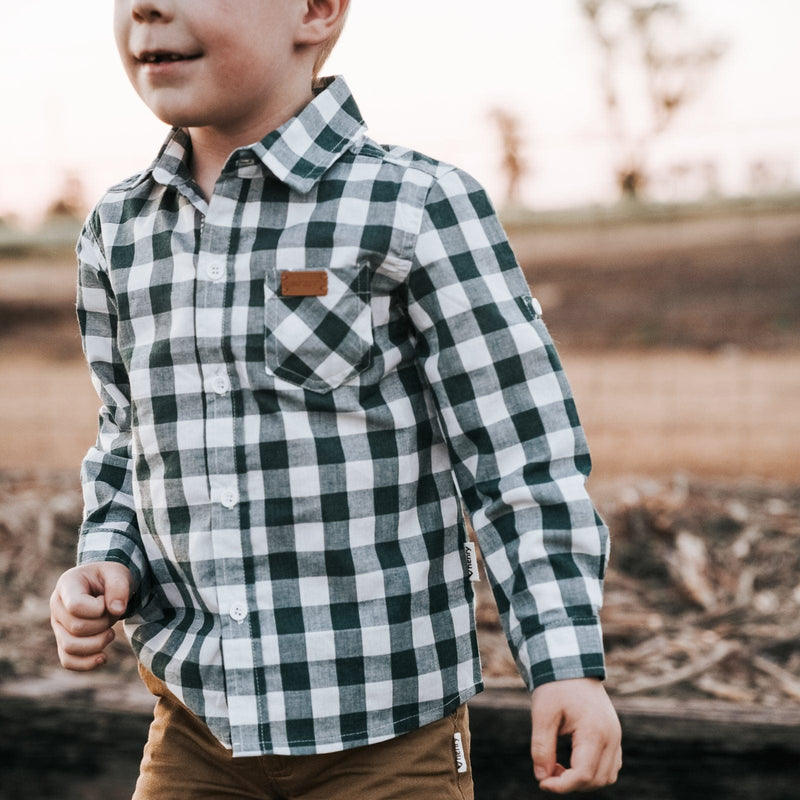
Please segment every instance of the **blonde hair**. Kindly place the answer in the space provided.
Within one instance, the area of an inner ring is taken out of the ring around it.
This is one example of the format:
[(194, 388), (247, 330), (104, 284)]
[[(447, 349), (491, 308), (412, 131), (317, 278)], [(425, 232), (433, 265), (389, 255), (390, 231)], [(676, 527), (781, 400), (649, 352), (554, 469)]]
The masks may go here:
[(335, 28), (329, 37), (319, 48), (313, 68), (313, 75), (312, 79), (316, 81), (322, 68), (334, 49), (342, 33), (350, 7), (348, 7)]

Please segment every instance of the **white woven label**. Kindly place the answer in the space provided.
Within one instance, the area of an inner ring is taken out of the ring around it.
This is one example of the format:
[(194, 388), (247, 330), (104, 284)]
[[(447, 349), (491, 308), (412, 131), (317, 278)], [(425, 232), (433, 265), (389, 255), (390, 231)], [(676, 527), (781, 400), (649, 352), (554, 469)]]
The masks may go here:
[(480, 577), (478, 569), (476, 547), (474, 543), (469, 541), (464, 544), (467, 572), (470, 581), (475, 582), (480, 582)]
[(466, 758), (464, 752), (461, 734), (459, 731), (454, 734), (454, 744), (456, 763), (458, 773), (466, 773), (468, 768)]

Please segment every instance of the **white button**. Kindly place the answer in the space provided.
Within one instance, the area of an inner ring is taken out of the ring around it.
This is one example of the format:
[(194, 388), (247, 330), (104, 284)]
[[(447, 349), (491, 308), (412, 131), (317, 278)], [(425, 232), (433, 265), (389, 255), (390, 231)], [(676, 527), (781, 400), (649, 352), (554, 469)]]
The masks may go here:
[(212, 382), (213, 390), (220, 395), (226, 394), (230, 388), (230, 383), (228, 377), (224, 375), (217, 375)]
[(241, 624), (247, 617), (247, 609), (244, 603), (237, 602), (232, 605), (229, 612), (232, 619)]
[(206, 271), (208, 276), (211, 280), (216, 281), (220, 280), (223, 276), (225, 271), (225, 267), (220, 263), (215, 262), (207, 266)]
[(220, 495), (220, 501), (223, 506), (229, 509), (235, 508), (239, 501), (239, 496), (237, 491), (233, 489), (224, 489)]
[(543, 311), (540, 303), (538, 299), (532, 296), (531, 301), (531, 307), (537, 316), (542, 316)]

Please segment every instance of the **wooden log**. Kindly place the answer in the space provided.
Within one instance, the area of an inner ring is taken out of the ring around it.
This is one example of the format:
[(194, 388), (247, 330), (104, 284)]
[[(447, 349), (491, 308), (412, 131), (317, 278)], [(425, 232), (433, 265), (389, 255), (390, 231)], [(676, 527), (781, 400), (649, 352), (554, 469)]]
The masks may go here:
[[(768, 709), (717, 702), (680, 703), (648, 698), (620, 698), (615, 701), (622, 721), (625, 765), (618, 784), (593, 795), (599, 799), (628, 800), (797, 800), (800, 783), (800, 714), (794, 709)], [(106, 693), (79, 690), (60, 695), (43, 696), (4, 694), (0, 699), (0, 800), (88, 800), (129, 800), (151, 715), (145, 703), (112, 702)], [(534, 785), (529, 753), (530, 733), (529, 697), (525, 691), (492, 689), (471, 701), (472, 758), (477, 800), (511, 800), (546, 797)], [(568, 753), (562, 749), (560, 759), (568, 760)]]
[(0, 700), (0, 799), (5, 800), (85, 800), (90, 797), (105, 800), (129, 800), (135, 784), (143, 747), (153, 713), (98, 706), (87, 697), (39, 700), (29, 697), (4, 696)]

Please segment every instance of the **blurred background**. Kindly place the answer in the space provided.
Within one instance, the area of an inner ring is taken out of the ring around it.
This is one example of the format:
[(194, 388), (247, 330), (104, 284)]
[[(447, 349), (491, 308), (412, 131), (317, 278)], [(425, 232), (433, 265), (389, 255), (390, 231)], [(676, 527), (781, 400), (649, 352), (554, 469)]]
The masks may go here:
[[(800, 709), (800, 300), (800, 49), (796, 46), (800, 9), (796, 0), (647, 2), (643, 0), (440, 0), (354, 0), (348, 27), (325, 72), (345, 74), (375, 139), (401, 143), (465, 168), (487, 186), (561, 353), (593, 451), (592, 493), (612, 529), (613, 553), (604, 619), (609, 656), (608, 687), (626, 714), (645, 708), (703, 716), (708, 705), (773, 721), (800, 740), (786, 718)], [(150, 163), (166, 133), (128, 86), (113, 45), (110, 0), (3, 2), (0, 42), (4, 119), (0, 134), (0, 549), (0, 689), (7, 697), (68, 691), (97, 692), (97, 677), (88, 684), (58, 671), (47, 618), (47, 597), (57, 574), (72, 562), (80, 513), (78, 463), (94, 436), (97, 402), (81, 357), (74, 314), (74, 242), (85, 214), (104, 188)], [(704, 796), (794, 798), (773, 757), (789, 753), (784, 742), (750, 761), (716, 770)], [(494, 688), (519, 686), (484, 581), (478, 615), (487, 683)], [(119, 700), (118, 676), (135, 673), (125, 646), (115, 644), (115, 662), (106, 674)], [(665, 790), (664, 797), (693, 797), (689, 785)], [(12, 795), (68, 797), (57, 779), (50, 794)]]

